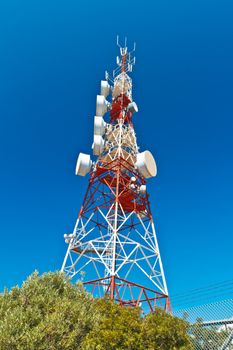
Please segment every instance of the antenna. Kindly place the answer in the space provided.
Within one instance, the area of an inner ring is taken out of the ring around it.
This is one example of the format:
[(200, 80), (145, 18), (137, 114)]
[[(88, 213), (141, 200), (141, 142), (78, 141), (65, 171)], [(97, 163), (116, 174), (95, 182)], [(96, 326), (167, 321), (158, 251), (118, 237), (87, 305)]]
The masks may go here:
[(117, 35), (117, 46), (120, 48), (121, 56), (124, 56), (127, 52), (127, 45), (126, 47), (127, 43), (127, 37), (125, 37), (124, 44), (124, 46), (121, 45), (119, 39), (119, 35)]
[(122, 46), (120, 42), (119, 35), (117, 35), (117, 45), (120, 49), (120, 58), (118, 55), (116, 61), (118, 66), (113, 72), (113, 77), (114, 77), (118, 74), (122, 73), (123, 72), (127, 73), (128, 72), (132, 72), (133, 66), (135, 63), (135, 57), (132, 57), (136, 49), (136, 43), (134, 42), (132, 50), (128, 52), (127, 43), (127, 37), (125, 37), (124, 42), (124, 46)]

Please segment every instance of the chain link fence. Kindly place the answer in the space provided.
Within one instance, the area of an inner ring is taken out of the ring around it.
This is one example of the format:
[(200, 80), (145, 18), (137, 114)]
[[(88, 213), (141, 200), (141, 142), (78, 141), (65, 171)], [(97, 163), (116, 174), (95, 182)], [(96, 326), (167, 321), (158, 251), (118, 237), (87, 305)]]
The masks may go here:
[(189, 332), (192, 341), (194, 350), (233, 350), (233, 299), (228, 299), (230, 300), (226, 300), (209, 303), (200, 306), (196, 306), (188, 308), (177, 309), (173, 309), (173, 315), (183, 319), (190, 323)]

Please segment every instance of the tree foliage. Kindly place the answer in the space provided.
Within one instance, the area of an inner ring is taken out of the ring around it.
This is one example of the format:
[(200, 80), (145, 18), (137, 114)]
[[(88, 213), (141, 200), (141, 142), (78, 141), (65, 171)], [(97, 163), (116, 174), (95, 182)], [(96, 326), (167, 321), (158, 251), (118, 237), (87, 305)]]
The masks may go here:
[(110, 301), (102, 299), (94, 301), (96, 310), (100, 313), (99, 321), (87, 336), (84, 341), (81, 350), (102, 350), (139, 349), (146, 349), (142, 347), (141, 333), (142, 319), (140, 315), (140, 310), (137, 308), (130, 308), (122, 307)]
[[(152, 350), (156, 349), (183, 350), (188, 350), (193, 348), (190, 343), (190, 339), (187, 333), (188, 331), (188, 324), (179, 318), (173, 317), (166, 313), (161, 309), (157, 309), (154, 313), (148, 315), (145, 319), (143, 323), (142, 332), (143, 342), (145, 345), (145, 349)], [(155, 343), (157, 345), (154, 347)]]
[(59, 273), (47, 273), (41, 276), (34, 272), (21, 287), (14, 287), (10, 291), (6, 290), (0, 297), (0, 350), (118, 350), (122, 349), (127, 350), (176, 350), (191, 349), (190, 340), (187, 334), (187, 322), (170, 316), (159, 309), (153, 313), (143, 318), (138, 308), (127, 308), (121, 307), (108, 300), (102, 300), (93, 299), (83, 288), (81, 284), (73, 284)]

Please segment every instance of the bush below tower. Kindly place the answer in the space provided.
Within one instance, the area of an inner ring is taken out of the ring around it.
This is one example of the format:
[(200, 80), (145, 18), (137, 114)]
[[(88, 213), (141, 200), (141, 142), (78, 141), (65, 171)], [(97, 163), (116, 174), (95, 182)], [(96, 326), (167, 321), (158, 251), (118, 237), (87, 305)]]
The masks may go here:
[(108, 300), (100, 299), (93, 299), (83, 288), (81, 283), (73, 284), (60, 272), (52, 273), (46, 273), (40, 277), (36, 271), (25, 281), (21, 287), (15, 287), (10, 290), (5, 290), (0, 296), (0, 350), (124, 350), (185, 350), (192, 349), (187, 331), (188, 325), (185, 321), (175, 318), (159, 309), (143, 318), (139, 308), (128, 308), (119, 306)]

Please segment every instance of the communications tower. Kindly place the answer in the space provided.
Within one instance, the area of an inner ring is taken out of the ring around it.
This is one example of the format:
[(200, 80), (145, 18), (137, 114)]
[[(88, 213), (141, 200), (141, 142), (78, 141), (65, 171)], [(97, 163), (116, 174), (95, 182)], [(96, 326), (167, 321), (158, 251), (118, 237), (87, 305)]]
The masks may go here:
[[(170, 306), (166, 282), (147, 191), (146, 182), (148, 178), (156, 176), (157, 170), (155, 160), (149, 151), (139, 152), (133, 124), (133, 116), (138, 110), (137, 106), (132, 97), (132, 81), (128, 74), (132, 69), (135, 62), (133, 55), (135, 48), (129, 53), (126, 44), (122, 47), (117, 40), (120, 51), (120, 56), (116, 58), (118, 67), (113, 71), (112, 79), (106, 71), (105, 80), (101, 81), (100, 93), (97, 97), (96, 104), (96, 114), (94, 122), (93, 154), (98, 157), (93, 161), (89, 154), (79, 153), (76, 168), (76, 175), (84, 176), (89, 174), (89, 182), (73, 232), (63, 235), (68, 246), (62, 267), (62, 271), (72, 278), (81, 279), (88, 291), (92, 293), (94, 297), (101, 297), (105, 295), (124, 306), (141, 306), (145, 313), (152, 311), (159, 305), (169, 312)], [(104, 114), (108, 115), (107, 122), (103, 118)]]

